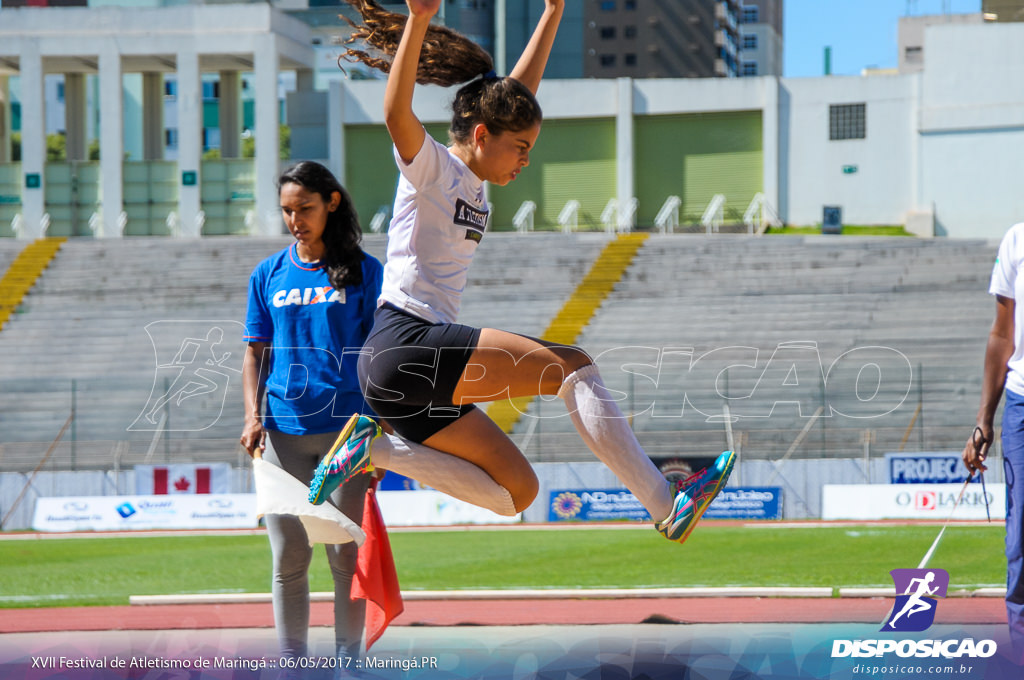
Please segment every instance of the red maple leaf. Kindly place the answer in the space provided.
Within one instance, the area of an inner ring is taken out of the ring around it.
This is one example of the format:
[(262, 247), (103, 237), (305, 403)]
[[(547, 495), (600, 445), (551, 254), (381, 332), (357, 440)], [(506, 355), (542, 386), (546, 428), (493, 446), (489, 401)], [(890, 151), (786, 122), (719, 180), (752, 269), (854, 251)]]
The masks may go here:
[(179, 492), (187, 492), (190, 486), (189, 481), (184, 475), (174, 482), (175, 491)]

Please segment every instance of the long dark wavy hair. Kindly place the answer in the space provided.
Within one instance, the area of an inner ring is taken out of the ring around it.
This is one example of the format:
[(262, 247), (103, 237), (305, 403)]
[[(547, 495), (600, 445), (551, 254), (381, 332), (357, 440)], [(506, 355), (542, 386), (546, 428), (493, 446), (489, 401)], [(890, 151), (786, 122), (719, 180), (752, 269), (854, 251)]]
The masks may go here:
[[(462, 83), (468, 83), (458, 90), (452, 105), (453, 116), (449, 132), (453, 142), (469, 142), (474, 126), (482, 122), (492, 134), (523, 130), (541, 122), (543, 117), (541, 108), (534, 95), (525, 85), (512, 77), (499, 77), (494, 74), (492, 57), (476, 43), (459, 33), (446, 27), (431, 25), (423, 41), (417, 72), (417, 83), (439, 85), (447, 87)], [(360, 14), (363, 23), (358, 24), (345, 16), (341, 17), (355, 30), (345, 44), (363, 41), (386, 56), (376, 57), (363, 50), (348, 48), (338, 61), (360, 62), (388, 74), (407, 20), (407, 15), (385, 11), (375, 0), (347, 0)]]
[(361, 284), (363, 279), (361, 263), (365, 256), (361, 248), (362, 232), (350, 195), (327, 168), (315, 161), (301, 161), (286, 169), (279, 177), (277, 183), (279, 191), (286, 184), (293, 183), (320, 195), (326, 203), (330, 203), (333, 192), (338, 192), (341, 197), (338, 207), (328, 215), (322, 238), (326, 250), (321, 260), (333, 288), (340, 291), (346, 286)]

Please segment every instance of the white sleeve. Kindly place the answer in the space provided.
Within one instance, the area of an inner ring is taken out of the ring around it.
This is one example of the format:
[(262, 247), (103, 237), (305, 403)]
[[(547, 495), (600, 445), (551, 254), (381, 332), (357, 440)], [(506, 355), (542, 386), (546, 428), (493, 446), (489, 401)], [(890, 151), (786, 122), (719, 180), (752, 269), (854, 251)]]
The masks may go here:
[(989, 293), (1013, 299), (1015, 295), (1015, 284), (1018, 266), (1018, 252), (1017, 242), (1024, 227), (1024, 223), (1012, 227), (1004, 237), (1000, 245), (996, 261), (993, 268), (989, 289)]
[(396, 163), (401, 173), (415, 189), (422, 189), (438, 182), (446, 173), (448, 168), (452, 162), (451, 156), (447, 148), (434, 139), (424, 131), (425, 135), (423, 144), (410, 163), (405, 163), (398, 153), (397, 148), (393, 147), (393, 152)]

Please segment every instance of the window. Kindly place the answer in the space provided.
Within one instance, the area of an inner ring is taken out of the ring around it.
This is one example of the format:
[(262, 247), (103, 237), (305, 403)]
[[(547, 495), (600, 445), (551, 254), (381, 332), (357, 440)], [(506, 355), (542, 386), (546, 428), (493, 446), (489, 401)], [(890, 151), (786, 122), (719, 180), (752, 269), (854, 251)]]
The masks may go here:
[(178, 130), (175, 128), (165, 128), (165, 146), (169, 148), (174, 149), (178, 147)]
[(905, 48), (905, 60), (909, 63), (919, 64), (923, 62), (923, 48), (920, 46), (909, 46)]
[(742, 50), (756, 50), (758, 46), (757, 34), (744, 34), (742, 40)]
[(861, 103), (857, 104), (829, 105), (829, 140), (863, 139), (866, 137), (866, 104)]
[(615, 0), (602, 0), (600, 3), (600, 7), (601, 11), (616, 11), (616, 4)]
[(623, 27), (623, 37), (629, 39), (635, 39), (637, 36), (637, 27), (634, 25), (628, 25)]
[(629, 11), (633, 11), (637, 9), (637, 0), (625, 0), (624, 4), (624, 8)]
[(219, 128), (204, 128), (202, 136), (203, 138), (203, 149), (205, 150), (217, 148), (218, 150), (221, 146), (221, 132)]
[(616, 64), (616, 54), (602, 54), (599, 58), (600, 65), (603, 67), (614, 67)]
[(759, 8), (756, 6), (744, 6), (742, 10), (742, 19), (741, 23), (747, 24), (758, 23), (759, 21)]
[(624, 56), (624, 65), (626, 66), (635, 67), (637, 64), (637, 55), (633, 53), (626, 53)]
[(616, 36), (616, 28), (613, 26), (605, 26), (600, 28), (599, 33), (601, 39), (604, 40), (614, 39)]
[(172, 97), (172, 98), (176, 96), (177, 85), (176, 81), (172, 80), (164, 80), (164, 93), (165, 97)]
[(743, 62), (742, 67), (741, 74), (744, 76), (758, 76), (758, 66), (757, 62)]

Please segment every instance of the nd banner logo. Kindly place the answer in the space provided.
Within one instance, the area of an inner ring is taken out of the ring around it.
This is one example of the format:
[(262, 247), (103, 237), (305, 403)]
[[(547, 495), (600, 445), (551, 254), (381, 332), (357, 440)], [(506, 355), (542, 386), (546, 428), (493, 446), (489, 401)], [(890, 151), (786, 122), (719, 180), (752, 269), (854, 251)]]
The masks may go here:
[(946, 598), (949, 582), (949, 575), (944, 569), (895, 569), (890, 572), (893, 579), (897, 596), (890, 616), (881, 630), (886, 631), (915, 632), (924, 631), (933, 624), (937, 607), (937, 598)]

